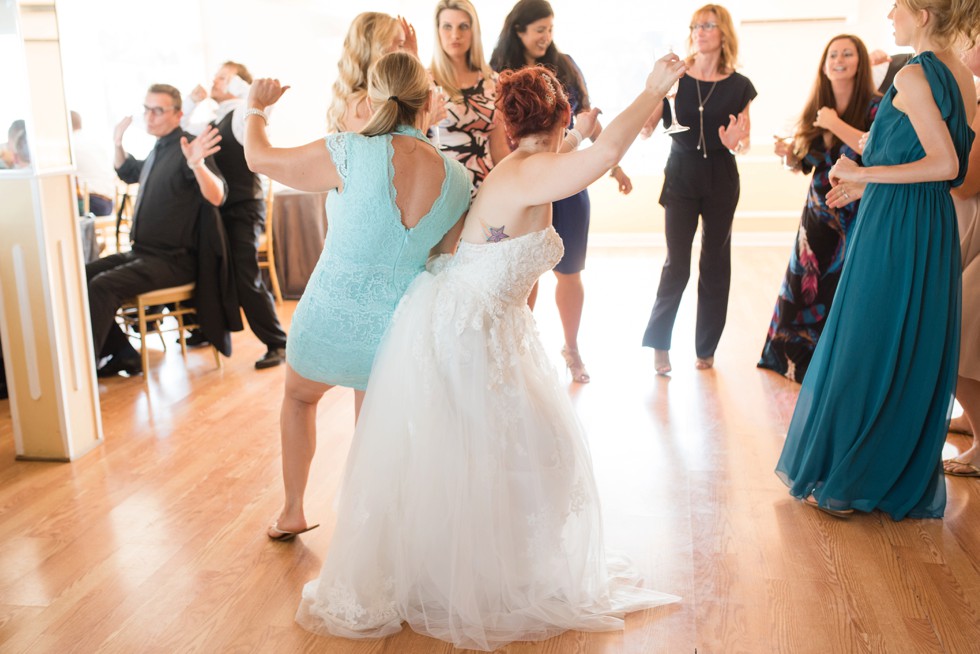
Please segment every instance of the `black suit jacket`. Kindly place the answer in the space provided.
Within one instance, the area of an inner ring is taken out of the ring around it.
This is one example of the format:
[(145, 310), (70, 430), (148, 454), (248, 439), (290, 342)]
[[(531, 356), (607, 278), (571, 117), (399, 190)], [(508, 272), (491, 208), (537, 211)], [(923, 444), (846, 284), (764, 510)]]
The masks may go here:
[(227, 237), (218, 208), (202, 201), (198, 221), (197, 274), (195, 296), (198, 322), (205, 337), (225, 356), (231, 356), (231, 332), (243, 330)]

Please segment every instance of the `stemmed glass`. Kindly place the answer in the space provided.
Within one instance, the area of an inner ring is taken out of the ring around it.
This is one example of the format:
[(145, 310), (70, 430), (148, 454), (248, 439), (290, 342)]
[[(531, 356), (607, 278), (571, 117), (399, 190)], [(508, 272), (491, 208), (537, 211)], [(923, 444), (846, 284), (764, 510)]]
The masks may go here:
[[(677, 117), (674, 100), (678, 90), (679, 80), (671, 87), (666, 96), (671, 115), (671, 125), (665, 129), (664, 133), (669, 135), (687, 131), (691, 128), (680, 123)], [(670, 46), (668, 54), (672, 54), (674, 49)]]
[[(452, 124), (452, 120), (447, 116), (431, 127), (433, 137), (431, 140), (436, 147), (440, 149), (442, 148), (439, 128), (448, 126)], [(432, 90), (437, 97), (441, 98), (444, 107), (448, 103), (449, 99), (445, 93), (443, 87), (439, 85), (433, 85)]]

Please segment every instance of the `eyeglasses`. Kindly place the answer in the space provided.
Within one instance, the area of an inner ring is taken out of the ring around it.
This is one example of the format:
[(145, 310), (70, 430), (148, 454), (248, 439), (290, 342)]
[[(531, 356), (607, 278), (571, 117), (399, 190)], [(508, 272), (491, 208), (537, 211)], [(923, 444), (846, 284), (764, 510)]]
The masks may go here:
[(697, 23), (690, 25), (690, 31), (694, 32), (698, 30), (709, 32), (713, 31), (718, 28), (717, 23), (709, 22), (705, 23)]
[(161, 107), (157, 106), (151, 107), (144, 104), (144, 114), (149, 113), (156, 117), (160, 117), (166, 113), (166, 112), (175, 109), (172, 107)]

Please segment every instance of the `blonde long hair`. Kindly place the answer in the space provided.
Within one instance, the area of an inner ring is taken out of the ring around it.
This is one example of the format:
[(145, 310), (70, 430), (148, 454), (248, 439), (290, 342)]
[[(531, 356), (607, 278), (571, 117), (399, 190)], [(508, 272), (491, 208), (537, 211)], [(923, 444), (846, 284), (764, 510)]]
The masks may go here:
[[(693, 12), (691, 24), (697, 23), (699, 17), (709, 12), (714, 13), (718, 27), (721, 33), (721, 51), (719, 59), (717, 73), (722, 74), (728, 74), (734, 71), (738, 63), (738, 41), (731, 15), (723, 6), (716, 4), (707, 4)], [(695, 54), (693, 47), (693, 31), (688, 36), (689, 62)]]
[(405, 124), (417, 127), (419, 114), (425, 110), (430, 95), (429, 90), (430, 82), (427, 72), (415, 56), (402, 52), (394, 52), (382, 56), (372, 68), (369, 74), (368, 96), (375, 110), (370, 120), (360, 133), (366, 136), (374, 136), (392, 132), (398, 125)]
[(435, 84), (441, 86), (452, 102), (461, 102), (461, 89), (456, 79), (451, 60), (441, 46), (439, 20), (441, 12), (445, 10), (456, 10), (464, 12), (469, 16), (471, 28), (471, 44), (467, 56), (467, 64), (470, 71), (480, 71), (486, 80), (492, 77), (492, 71), (485, 58), (483, 50), (481, 30), (478, 16), (472, 3), (468, 0), (440, 0), (436, 6), (434, 19), (436, 28), (434, 52), (431, 65), (432, 76)]
[(332, 87), (332, 99), (327, 112), (327, 127), (330, 132), (346, 131), (344, 120), (351, 98), (366, 94), (368, 83), (368, 73), (372, 65), (382, 57), (394, 40), (400, 28), (398, 21), (388, 14), (376, 12), (365, 12), (358, 15), (351, 24), (343, 44), (343, 52), (338, 63), (338, 75)]

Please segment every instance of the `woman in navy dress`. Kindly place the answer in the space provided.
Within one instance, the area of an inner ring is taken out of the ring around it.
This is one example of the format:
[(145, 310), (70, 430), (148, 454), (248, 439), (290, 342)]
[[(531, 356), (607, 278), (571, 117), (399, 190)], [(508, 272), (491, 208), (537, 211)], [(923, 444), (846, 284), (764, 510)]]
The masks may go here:
[(898, 45), (911, 45), (917, 54), (899, 73), (883, 99), (863, 154), (864, 167), (843, 156), (831, 171), (832, 183), (843, 182), (845, 194), (854, 196), (862, 184), (865, 188), (835, 299), (803, 384), (776, 472), (794, 495), (810, 505), (838, 516), (879, 509), (895, 519), (942, 517), (946, 498), (941, 455), (955, 388), (959, 348), (961, 284), (960, 241), (950, 188), (962, 184), (974, 135), (970, 126), (977, 110), (973, 76), (952, 49), (963, 36), (974, 38), (980, 28), (980, 4), (973, 0), (899, 0), (890, 13)]
[[(528, 65), (542, 64), (552, 69), (563, 86), (571, 105), (573, 118), (568, 127), (574, 127), (574, 115), (591, 108), (588, 92), (581, 71), (569, 56), (560, 52), (552, 40), (554, 12), (547, 0), (520, 0), (507, 16), (490, 61), (491, 68), (499, 72), (506, 69), (516, 70)], [(566, 338), (562, 354), (574, 382), (585, 383), (591, 381), (579, 352), (577, 339), (584, 303), (584, 287), (580, 276), (585, 264), (590, 218), (590, 203), (587, 189), (553, 204), (553, 226), (563, 240), (565, 254), (553, 270), (556, 276), (556, 302)], [(617, 164), (610, 171), (610, 176), (616, 179), (620, 192), (627, 195), (632, 189), (631, 181)], [(597, 138), (602, 129), (597, 120), (593, 131), (580, 136)], [(537, 289), (536, 285), (528, 302), (533, 308)]]

